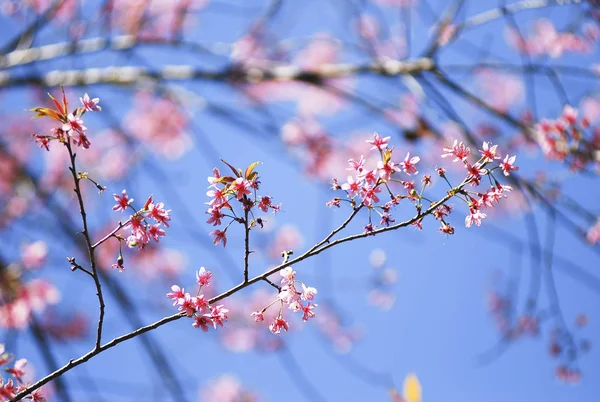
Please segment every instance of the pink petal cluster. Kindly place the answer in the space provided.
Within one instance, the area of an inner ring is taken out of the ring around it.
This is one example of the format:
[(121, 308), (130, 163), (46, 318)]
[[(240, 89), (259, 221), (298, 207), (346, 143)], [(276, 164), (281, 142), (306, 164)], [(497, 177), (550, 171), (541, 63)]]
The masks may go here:
[[(171, 210), (165, 210), (163, 202), (154, 202), (152, 194), (139, 211), (133, 208), (135, 212), (130, 217), (122, 229), (131, 229), (131, 233), (127, 238), (127, 245), (131, 248), (137, 247), (142, 250), (148, 243), (151, 239), (157, 242), (167, 234), (163, 228), (169, 227), (170, 215)], [(126, 190), (123, 190), (121, 195), (114, 194), (113, 197), (117, 203), (113, 208), (114, 211), (124, 211), (131, 206), (133, 199), (128, 197)], [(123, 270), (122, 260), (112, 267)], [(154, 220), (154, 224), (148, 221), (150, 219)]]
[(586, 116), (580, 116), (579, 111), (569, 105), (565, 105), (564, 109), (559, 117), (553, 120), (547, 119), (543, 119), (535, 126), (535, 138), (547, 159), (556, 160), (567, 163), (572, 170), (577, 171), (582, 170), (588, 167), (598, 166), (600, 142), (600, 126), (592, 127), (590, 118)]
[(213, 176), (208, 177), (209, 186), (206, 194), (211, 198), (205, 203), (209, 206), (206, 212), (209, 216), (207, 222), (215, 226), (222, 225), (225, 218), (228, 222), (223, 229), (216, 229), (209, 233), (213, 238), (214, 245), (222, 244), (224, 248), (227, 243), (227, 230), (234, 221), (251, 227), (257, 224), (262, 226), (262, 218), (256, 219), (251, 222), (245, 222), (245, 218), (236, 215), (233, 207), (234, 201), (240, 204), (242, 215), (254, 216), (253, 210), (256, 208), (264, 212), (271, 210), (275, 213), (279, 211), (280, 205), (272, 204), (272, 197), (268, 195), (258, 196), (257, 192), (260, 185), (259, 176), (254, 170), (258, 162), (243, 170), (234, 168), (226, 163), (236, 176), (222, 176), (218, 168), (213, 168)]
[(50, 142), (54, 140), (64, 143), (71, 141), (76, 145), (88, 149), (91, 144), (86, 134), (87, 129), (82, 119), (83, 115), (87, 112), (100, 111), (99, 98), (90, 99), (87, 93), (81, 99), (82, 107), (77, 108), (72, 112), (68, 112), (68, 103), (63, 90), (63, 96), (60, 102), (50, 95), (50, 96), (57, 110), (46, 108), (35, 108), (31, 110), (36, 112), (38, 117), (49, 117), (61, 123), (59, 127), (53, 127), (50, 135), (41, 135), (34, 133), (33, 138), (38, 146), (49, 151)]
[(590, 53), (600, 38), (600, 29), (597, 24), (589, 23), (582, 24), (581, 33), (570, 31), (559, 32), (551, 21), (547, 19), (539, 19), (534, 22), (532, 30), (530, 34), (524, 37), (518, 32), (511, 29), (508, 32), (508, 41), (519, 51), (534, 56), (548, 55), (553, 58), (561, 57), (565, 52), (576, 53)]
[[(22, 358), (15, 361), (11, 367), (4, 368), (3, 371), (10, 374), (11, 378), (6, 379), (0, 376), (0, 398), (3, 400), (8, 400), (13, 398), (18, 394), (27, 388), (29, 384), (25, 381), (27, 361), (28, 360)], [(5, 366), (13, 362), (14, 358), (13, 356), (6, 352), (4, 344), (0, 344), (0, 367)], [(45, 402), (46, 399), (41, 388), (29, 394), (24, 398), (37, 402)]]
[(58, 290), (55, 286), (43, 279), (34, 279), (20, 285), (17, 290), (15, 296), (0, 305), (0, 328), (10, 328), (23, 329), (27, 327), (31, 316), (33, 312), (42, 312), (46, 310), (48, 306), (56, 304), (60, 299), (60, 294)]
[[(274, 334), (278, 334), (283, 330), (287, 332), (289, 329), (289, 323), (283, 318), (283, 308), (286, 304), (293, 313), (302, 313), (302, 320), (306, 322), (311, 318), (315, 318), (314, 308), (318, 306), (313, 303), (315, 296), (318, 292), (316, 288), (307, 286), (303, 283), (296, 280), (296, 273), (292, 267), (287, 267), (280, 271), (281, 281), (281, 285), (277, 300), (261, 310), (253, 312), (251, 315), (255, 322), (261, 322), (265, 320), (264, 314), (269, 308), (275, 304), (279, 304), (280, 308), (278, 314), (269, 325), (269, 330)], [(301, 290), (296, 286), (301, 285)]]
[(200, 293), (202, 289), (210, 286), (213, 274), (202, 267), (196, 273), (196, 280), (199, 286), (196, 296), (193, 296), (177, 285), (172, 285), (171, 290), (166, 296), (173, 301), (173, 306), (177, 306), (178, 310), (194, 320), (192, 324), (195, 328), (200, 328), (206, 332), (210, 326), (217, 329), (217, 326), (224, 327), (224, 323), (228, 318), (227, 313), (230, 311), (221, 305), (212, 306), (205, 294)]

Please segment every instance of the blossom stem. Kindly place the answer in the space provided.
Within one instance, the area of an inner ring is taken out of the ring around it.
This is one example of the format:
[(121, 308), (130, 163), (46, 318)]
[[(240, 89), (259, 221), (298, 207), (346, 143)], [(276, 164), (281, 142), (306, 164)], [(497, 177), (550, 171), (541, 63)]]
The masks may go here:
[(82, 233), (85, 239), (88, 251), (92, 275), (96, 289), (99, 305), (99, 315), (97, 327), (97, 332), (95, 346), (94, 350), (98, 350), (101, 346), (101, 341), (104, 317), (105, 309), (105, 305), (100, 281), (97, 270), (94, 252), (95, 250), (92, 244), (88, 228), (87, 217), (80, 185), (80, 179), (77, 174), (76, 165), (76, 155), (72, 150), (70, 141), (68, 139), (66, 146), (69, 153), (71, 165), (69, 169), (71, 171), (75, 188), (74, 190), (76, 194), (79, 205), (83, 228)]
[(101, 244), (108, 240), (110, 237), (114, 236), (117, 232), (128, 224), (129, 224), (130, 220), (129, 218), (125, 223), (123, 223), (119, 222), (118, 226), (101, 239), (91, 246), (91, 247), (95, 249), (96, 248)]
[[(249, 256), (250, 254), (249, 245), (249, 237), (250, 227), (248, 219), (249, 219), (249, 209), (244, 206), (244, 217), (245, 239), (244, 265), (244, 283), (248, 283)], [(248, 199), (245, 195), (243, 199)]]

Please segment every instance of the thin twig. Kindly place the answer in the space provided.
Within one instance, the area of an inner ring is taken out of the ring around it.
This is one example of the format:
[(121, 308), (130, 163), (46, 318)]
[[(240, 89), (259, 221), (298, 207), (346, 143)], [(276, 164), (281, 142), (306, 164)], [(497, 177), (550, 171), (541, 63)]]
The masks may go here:
[[(245, 238), (244, 243), (245, 241), (244, 264), (244, 283), (248, 282), (249, 259), (250, 252), (249, 247), (249, 239), (250, 227), (248, 219), (249, 219), (249, 210), (245, 204), (244, 207), (244, 220)], [(246, 196), (243, 197), (246, 199)]]
[(92, 244), (88, 228), (87, 219), (83, 198), (80, 186), (80, 179), (77, 173), (76, 166), (76, 155), (72, 150), (70, 140), (65, 144), (69, 153), (71, 165), (69, 169), (71, 171), (75, 187), (74, 191), (76, 193), (80, 209), (83, 227), (82, 233), (85, 239), (88, 251), (90, 263), (92, 270), (92, 276), (95, 284), (99, 305), (99, 316), (98, 320), (96, 341), (95, 345), (95, 349), (99, 349), (101, 345), (101, 340), (104, 317), (105, 309), (105, 305), (101, 285), (98, 274), (96, 264), (94, 253), (94, 248)]

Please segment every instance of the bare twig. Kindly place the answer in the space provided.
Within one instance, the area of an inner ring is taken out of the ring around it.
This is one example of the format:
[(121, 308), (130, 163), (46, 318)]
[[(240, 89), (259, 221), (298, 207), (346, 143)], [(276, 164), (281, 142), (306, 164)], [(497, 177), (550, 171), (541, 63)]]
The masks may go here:
[(83, 228), (82, 233), (85, 239), (88, 251), (92, 274), (96, 289), (99, 305), (99, 315), (97, 327), (97, 333), (95, 345), (95, 349), (100, 348), (105, 310), (105, 304), (100, 281), (97, 270), (94, 252), (95, 252), (90, 236), (88, 228), (87, 219), (83, 198), (80, 185), (80, 179), (76, 169), (76, 155), (72, 150), (70, 141), (66, 141), (66, 146), (69, 153), (71, 165), (69, 169), (71, 171), (75, 187), (74, 191), (75, 191), (79, 205)]

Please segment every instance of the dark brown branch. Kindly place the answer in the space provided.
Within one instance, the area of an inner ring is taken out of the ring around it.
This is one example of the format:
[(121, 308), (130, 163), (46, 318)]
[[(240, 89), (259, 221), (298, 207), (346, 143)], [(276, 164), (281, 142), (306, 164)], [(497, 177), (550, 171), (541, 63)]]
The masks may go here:
[(71, 171), (75, 187), (74, 191), (75, 191), (79, 205), (83, 228), (82, 233), (85, 239), (88, 251), (92, 275), (96, 289), (99, 305), (99, 315), (97, 327), (97, 333), (95, 345), (95, 349), (100, 348), (105, 310), (105, 304), (100, 281), (96, 265), (95, 256), (95, 250), (90, 237), (87, 221), (87, 217), (80, 185), (80, 178), (76, 169), (76, 155), (72, 150), (69, 140), (66, 144), (67, 149), (69, 153), (71, 165), (69, 169)]

